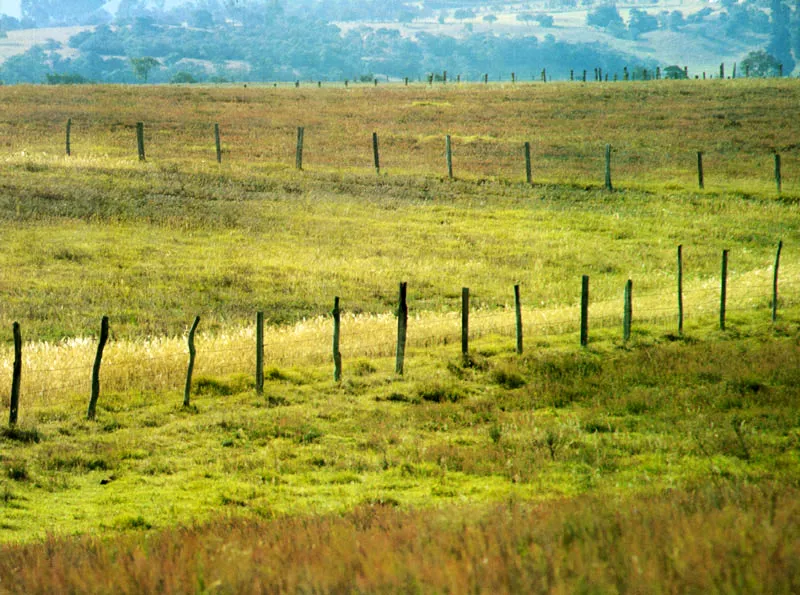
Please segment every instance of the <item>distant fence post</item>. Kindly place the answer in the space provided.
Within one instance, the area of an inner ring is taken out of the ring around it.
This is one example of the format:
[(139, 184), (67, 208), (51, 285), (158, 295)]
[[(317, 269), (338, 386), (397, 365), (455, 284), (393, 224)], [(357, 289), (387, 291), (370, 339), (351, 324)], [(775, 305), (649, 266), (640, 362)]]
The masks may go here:
[(406, 343), (408, 317), (407, 294), (407, 282), (401, 282), (399, 286), (399, 300), (397, 313), (398, 319), (397, 344), (396, 351), (396, 373), (403, 376), (404, 370), (404, 362)]
[(583, 274), (582, 279), (581, 306), (580, 333), (580, 340), (581, 346), (588, 346), (588, 316), (589, 294), (589, 276)]
[(69, 156), (71, 155), (71, 127), (72, 123), (71, 118), (67, 120), (66, 129), (66, 155)]
[(255, 383), (256, 394), (260, 395), (263, 394), (264, 378), (264, 311), (258, 311), (256, 318), (256, 360)]
[(517, 354), (521, 355), (523, 352), (523, 329), (521, 305), (520, 286), (515, 284), (514, 288), (515, 304), (516, 326), (516, 348)]
[(489, 76), (488, 74), (484, 74), (484, 84), (488, 84), (488, 76)]
[(221, 163), (222, 159), (222, 153), (220, 135), (219, 124), (215, 122), (214, 127), (215, 144), (216, 152), (216, 158), (218, 163)]
[(704, 181), (703, 158), (703, 153), (699, 151), (697, 153), (697, 162), (698, 180), (698, 184), (700, 189), (704, 189)]
[(524, 147), (525, 162), (526, 172), (526, 180), (528, 184), (532, 184), (532, 168), (531, 163), (530, 142), (525, 142)]
[(22, 354), (22, 344), (20, 324), (14, 321), (13, 326), (14, 353), (13, 375), (11, 393), (10, 407), (9, 426), (15, 426), (18, 420), (19, 403), (21, 380)]
[(682, 245), (679, 245), (677, 249), (678, 269), (678, 332), (681, 336), (683, 333), (684, 314), (683, 293), (683, 268)]
[(103, 352), (108, 338), (109, 330), (109, 321), (108, 316), (103, 316), (101, 323), (101, 332), (92, 373), (91, 397), (87, 413), (87, 419), (93, 421), (96, 416), (96, 407), (100, 392), (100, 385), (99, 378)]
[(720, 330), (725, 332), (726, 312), (727, 286), (728, 264), (728, 260), (729, 250), (725, 249), (722, 255), (721, 280), (720, 305)]
[(377, 132), (373, 132), (372, 138), (374, 165), (377, 174), (380, 174), (379, 145), (378, 142), (378, 136)]
[(629, 279), (625, 285), (624, 296), (623, 334), (623, 338), (624, 342), (628, 342), (631, 336), (632, 314), (632, 280)]
[(781, 165), (781, 157), (779, 153), (775, 153), (774, 158), (774, 173), (777, 192), (779, 194), (781, 194), (782, 190)]
[(339, 297), (337, 296), (334, 300), (334, 307), (332, 311), (333, 320), (334, 324), (332, 349), (333, 347), (334, 373), (334, 381), (338, 383), (341, 379), (342, 369), (342, 363), (340, 349), (340, 327), (341, 323), (339, 303)]
[(297, 130), (296, 153), (296, 169), (301, 170), (303, 169), (303, 149), (304, 131), (304, 127), (298, 127)]
[(446, 160), (448, 172), (448, 178), (453, 179), (452, 151), (451, 136), (448, 134), (446, 137)]
[(188, 408), (190, 405), (190, 400), (192, 381), (192, 377), (196, 355), (196, 351), (194, 341), (195, 333), (200, 321), (200, 317), (196, 316), (189, 332), (188, 338), (189, 360), (187, 371), (187, 375), (184, 396), (183, 406)]
[(461, 336), (461, 346), (462, 356), (466, 362), (469, 356), (469, 288), (462, 288), (462, 313)]
[(773, 325), (777, 320), (778, 296), (778, 290), (779, 270), (782, 247), (782, 239), (778, 245), (774, 267), (773, 276), (773, 288), (772, 311), (772, 319)]
[(143, 122), (137, 122), (136, 127), (137, 141), (138, 157), (141, 162), (145, 160), (144, 130), (144, 126)]
[(611, 178), (611, 145), (607, 143), (605, 150), (605, 189), (609, 191), (613, 190)]

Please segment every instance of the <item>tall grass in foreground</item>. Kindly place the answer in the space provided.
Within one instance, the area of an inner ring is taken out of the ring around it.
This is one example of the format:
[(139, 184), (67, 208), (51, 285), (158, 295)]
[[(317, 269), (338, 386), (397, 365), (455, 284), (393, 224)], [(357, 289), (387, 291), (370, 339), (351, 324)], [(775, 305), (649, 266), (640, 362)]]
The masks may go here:
[(342, 516), (286, 518), (274, 521), (222, 518), (207, 524), (146, 534), (101, 538), (51, 539), (36, 545), (0, 547), (0, 592), (19, 593), (83, 592), (92, 593), (178, 593), (201, 592), (238, 593), (308, 592), (667, 593), (796, 593), (800, 587), (800, 496), (794, 488), (749, 487), (733, 484), (619, 499), (589, 497), (538, 504), (511, 502), (488, 506), (424, 511), (397, 511), (390, 502), (363, 505)]

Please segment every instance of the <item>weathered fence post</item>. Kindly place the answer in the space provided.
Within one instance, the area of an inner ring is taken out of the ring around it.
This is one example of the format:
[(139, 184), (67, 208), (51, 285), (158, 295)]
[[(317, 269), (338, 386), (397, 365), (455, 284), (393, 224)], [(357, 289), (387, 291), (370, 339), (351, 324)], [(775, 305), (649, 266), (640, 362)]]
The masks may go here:
[(703, 158), (703, 153), (699, 151), (697, 153), (697, 162), (698, 180), (698, 184), (700, 189), (704, 189), (704, 181)]
[(332, 346), (333, 350), (334, 372), (334, 381), (338, 383), (341, 379), (342, 369), (342, 363), (340, 349), (340, 336), (341, 314), (339, 306), (339, 297), (337, 296), (334, 301), (334, 306), (332, 313), (334, 325), (333, 334), (333, 341)]
[(583, 274), (582, 279), (581, 306), (580, 333), (580, 340), (581, 346), (588, 346), (588, 316), (589, 294), (589, 276)]
[(195, 333), (200, 321), (200, 317), (196, 316), (189, 332), (188, 338), (189, 360), (187, 371), (187, 375), (184, 396), (183, 406), (187, 408), (190, 406), (190, 400), (192, 381), (192, 377), (196, 355), (196, 351), (194, 341)]
[(138, 157), (141, 162), (145, 160), (144, 131), (144, 126), (143, 122), (137, 122), (136, 127), (137, 141)]
[(488, 73), (486, 74), (484, 74), (484, 84), (488, 84)]
[(525, 162), (526, 172), (526, 180), (528, 184), (532, 184), (532, 168), (531, 163), (530, 142), (525, 142), (524, 147)]
[(724, 62), (720, 64), (719, 73), (719, 75), (720, 79), (724, 80), (725, 76), (725, 73)]
[(631, 335), (632, 315), (632, 280), (629, 279), (625, 285), (624, 296), (623, 332), (623, 339), (625, 342), (629, 341)]
[(218, 163), (221, 163), (222, 159), (222, 153), (220, 135), (219, 124), (215, 122), (214, 126), (214, 130), (216, 153), (216, 158)]
[(516, 348), (517, 354), (521, 355), (523, 352), (523, 326), (521, 305), (520, 286), (515, 284), (514, 288), (516, 323)]
[(108, 316), (103, 316), (101, 323), (101, 332), (92, 373), (91, 397), (87, 413), (87, 419), (93, 421), (96, 416), (96, 407), (100, 392), (100, 385), (99, 378), (103, 352), (108, 338), (109, 330), (109, 321)]
[(407, 282), (401, 282), (399, 286), (399, 299), (397, 315), (398, 317), (397, 343), (396, 352), (396, 373), (403, 376), (404, 370), (404, 363), (406, 343), (408, 317), (407, 294)]
[(263, 394), (264, 378), (264, 311), (258, 311), (256, 318), (256, 360), (255, 383), (256, 394), (260, 395)]
[(377, 132), (373, 132), (372, 138), (374, 165), (377, 174), (380, 174), (379, 145), (378, 142), (378, 137)]
[(678, 332), (681, 336), (683, 333), (684, 314), (683, 293), (683, 268), (682, 245), (679, 245), (677, 249), (678, 269), (678, 314)]
[(461, 336), (461, 346), (462, 356), (465, 362), (468, 361), (469, 355), (469, 288), (462, 288), (462, 313)]
[(774, 173), (777, 192), (780, 195), (782, 191), (781, 162), (781, 157), (779, 153), (775, 153), (774, 158)]
[(725, 332), (726, 310), (727, 288), (728, 264), (728, 258), (729, 250), (725, 249), (722, 254), (721, 281), (720, 306), (720, 330)]
[(22, 343), (20, 325), (17, 321), (13, 323), (14, 354), (13, 375), (11, 392), (9, 426), (15, 426), (18, 420), (19, 402), (21, 382), (22, 352)]
[(607, 143), (605, 150), (605, 189), (609, 191), (613, 190), (611, 178), (611, 145)]
[(779, 271), (780, 259), (782, 248), (782, 239), (778, 245), (774, 267), (773, 276), (773, 288), (772, 311), (772, 319), (773, 325), (777, 320), (778, 296), (778, 289)]
[(72, 123), (71, 118), (67, 120), (66, 129), (66, 155), (69, 156), (71, 155), (71, 127)]
[(451, 136), (446, 134), (446, 160), (448, 172), (448, 177), (453, 180), (452, 150)]
[(296, 169), (301, 170), (303, 169), (303, 149), (304, 131), (304, 127), (298, 127), (297, 130), (296, 153)]

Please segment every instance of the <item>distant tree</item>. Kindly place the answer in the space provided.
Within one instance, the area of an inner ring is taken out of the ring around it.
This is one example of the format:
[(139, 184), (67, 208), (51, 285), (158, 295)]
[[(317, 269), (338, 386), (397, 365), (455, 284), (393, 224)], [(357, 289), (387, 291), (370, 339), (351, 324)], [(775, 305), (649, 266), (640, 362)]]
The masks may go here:
[(468, 19), (475, 18), (475, 12), (469, 9), (458, 9), (454, 11), (453, 17), (457, 20), (462, 21)]
[(176, 84), (191, 84), (199, 82), (191, 73), (184, 71), (179, 71), (172, 76), (170, 82)]
[(151, 70), (156, 67), (162, 64), (155, 58), (147, 56), (148, 57), (134, 58), (130, 58), (130, 63), (136, 77), (146, 83), (148, 80), (148, 76)]
[(779, 61), (763, 49), (756, 51), (751, 51), (740, 64), (740, 68), (742, 72), (746, 72), (752, 77), (766, 77), (777, 76), (779, 72)]
[(543, 13), (538, 13), (535, 15), (535, 19), (541, 27), (553, 27), (554, 23), (554, 19), (551, 15)]
[(487, 23), (492, 24), (493, 24), (498, 21), (498, 18), (493, 14), (489, 14), (485, 16), (484, 16), (482, 20)]
[(771, 18), (772, 30), (766, 51), (777, 59), (778, 63), (783, 65), (784, 73), (789, 74), (794, 68), (795, 64), (791, 50), (791, 34), (789, 30), (790, 16), (789, 8), (780, 0), (771, 0)]
[(533, 14), (527, 13), (519, 13), (516, 17), (516, 21), (522, 22), (528, 25), (536, 21), (536, 19)]
[(679, 66), (675, 65), (670, 65), (672, 66), (667, 66), (664, 70), (664, 78), (669, 79), (675, 80), (679, 80), (686, 79), (687, 77), (685, 70)]
[(587, 25), (602, 28), (608, 28), (621, 26), (624, 27), (624, 23), (622, 18), (615, 5), (611, 4), (604, 4), (590, 11), (587, 15)]
[(68, 73), (64, 74), (52, 73), (48, 73), (46, 76), (46, 83), (50, 85), (73, 84), (85, 84), (91, 82), (80, 74)]

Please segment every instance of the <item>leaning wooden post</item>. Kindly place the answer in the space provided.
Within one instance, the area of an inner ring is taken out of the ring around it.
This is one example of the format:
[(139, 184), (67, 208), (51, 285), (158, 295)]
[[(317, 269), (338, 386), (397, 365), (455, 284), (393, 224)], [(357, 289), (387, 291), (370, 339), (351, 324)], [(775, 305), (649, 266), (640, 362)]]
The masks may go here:
[(521, 306), (520, 286), (515, 284), (514, 288), (516, 323), (516, 348), (517, 354), (521, 355), (523, 352), (523, 326)]
[(136, 127), (137, 141), (138, 157), (141, 162), (145, 160), (144, 131), (144, 124), (141, 122), (137, 122)]
[(408, 317), (407, 294), (407, 282), (401, 282), (399, 286), (399, 302), (397, 314), (398, 318), (397, 346), (396, 351), (396, 373), (403, 376), (404, 370), (404, 362), (406, 343)]
[(256, 393), (260, 395), (263, 394), (264, 378), (264, 315), (263, 311), (258, 311), (256, 319), (256, 361), (255, 384)]
[(582, 278), (581, 307), (580, 332), (580, 340), (581, 346), (588, 346), (588, 316), (589, 294), (589, 276), (585, 275)]
[(632, 280), (629, 279), (625, 285), (624, 296), (623, 334), (623, 339), (625, 342), (629, 341), (631, 335), (632, 315)]
[(698, 184), (700, 189), (704, 189), (704, 182), (703, 159), (703, 153), (699, 151), (697, 153), (697, 162), (698, 180)]
[(530, 142), (525, 142), (524, 147), (525, 162), (526, 172), (526, 180), (528, 184), (532, 184), (532, 168), (531, 163)]
[(303, 149), (304, 131), (304, 127), (298, 127), (297, 130), (296, 153), (296, 169), (301, 170), (303, 169)]
[(452, 152), (451, 137), (450, 135), (446, 135), (446, 160), (448, 172), (448, 176), (451, 180), (453, 177)]
[(681, 336), (683, 333), (684, 314), (683, 293), (683, 268), (682, 245), (679, 245), (677, 249), (678, 269), (678, 289), (677, 287), (678, 295), (678, 332)]
[(71, 155), (71, 127), (72, 123), (71, 118), (67, 120), (66, 129), (66, 155), (69, 156)]
[(378, 136), (377, 132), (373, 132), (372, 138), (374, 165), (377, 174), (380, 174), (379, 145), (378, 142)]
[(92, 378), (91, 397), (87, 413), (87, 419), (91, 421), (95, 419), (96, 415), (96, 407), (100, 391), (100, 385), (99, 378), (103, 352), (108, 338), (109, 330), (109, 321), (108, 316), (103, 316), (101, 323), (101, 332), (92, 374)]
[(777, 320), (778, 294), (779, 267), (782, 248), (782, 241), (779, 241), (776, 256), (773, 274), (773, 288), (772, 311), (772, 319), (773, 325)]
[(341, 322), (340, 318), (339, 297), (335, 297), (334, 303), (334, 307), (332, 311), (334, 325), (333, 334), (333, 343), (334, 377), (334, 381), (338, 383), (341, 379), (342, 369), (341, 353), (339, 348), (340, 342), (340, 326)]
[(462, 313), (461, 336), (461, 346), (462, 356), (466, 362), (469, 356), (469, 288), (462, 288)]
[(219, 124), (215, 122), (214, 127), (215, 142), (216, 154), (217, 163), (221, 163), (222, 159), (222, 153), (220, 135)]
[(781, 166), (781, 157), (779, 153), (775, 153), (774, 158), (774, 171), (777, 193), (781, 195), (782, 189)]
[(10, 409), (9, 425), (14, 426), (18, 420), (19, 403), (21, 380), (22, 354), (22, 342), (19, 322), (13, 322), (14, 353), (13, 375), (11, 392)]
[(722, 259), (720, 305), (720, 330), (725, 331), (726, 311), (727, 285), (728, 265), (728, 258), (729, 250), (723, 250)]
[(187, 371), (187, 376), (184, 394), (183, 406), (188, 408), (190, 405), (190, 398), (192, 381), (192, 377), (196, 355), (196, 351), (194, 341), (195, 333), (200, 321), (200, 317), (197, 315), (189, 332), (188, 338), (189, 360)]
[(611, 145), (607, 143), (605, 151), (605, 189), (609, 191), (613, 190), (611, 178)]

